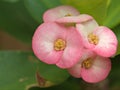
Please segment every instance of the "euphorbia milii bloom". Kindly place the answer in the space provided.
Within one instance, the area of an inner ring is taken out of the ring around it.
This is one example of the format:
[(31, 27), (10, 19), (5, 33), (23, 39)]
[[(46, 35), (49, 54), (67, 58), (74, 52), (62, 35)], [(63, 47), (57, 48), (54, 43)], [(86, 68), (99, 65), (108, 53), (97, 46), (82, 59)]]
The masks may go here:
[(46, 22), (52, 22), (60, 18), (70, 16), (76, 16), (80, 14), (79, 11), (78, 11), (74, 8), (70, 6), (58, 6), (58, 7), (50, 9), (45, 12), (43, 16), (43, 21)]
[(92, 83), (96, 83), (101, 81), (105, 79), (108, 75), (111, 69), (111, 63), (110, 59), (96, 55), (95, 53), (88, 50), (86, 50), (78, 63), (72, 67), (68, 69), (69, 73), (73, 76), (77, 78), (81, 78), (87, 82)]
[(81, 37), (77, 32), (74, 27), (64, 27), (64, 25), (60, 25), (56, 23), (52, 22), (48, 22), (50, 23), (44, 23), (38, 27), (34, 34), (32, 42), (32, 47), (35, 54), (40, 60), (48, 64), (56, 64), (58, 67), (63, 68), (67, 68), (71, 67), (78, 62), (79, 58), (82, 56), (82, 52), (83, 46)]
[(82, 34), (82, 40), (83, 38), (85, 48), (87, 48), (95, 52), (99, 55), (105, 57), (110, 57), (114, 55), (116, 53), (117, 45), (118, 42), (116, 37), (114, 33), (108, 28), (104, 26), (98, 26), (98, 25), (94, 19), (87, 21), (82, 23), (82, 22), (78, 24), (76, 24), (76, 28), (77, 30), (80, 34), (81, 36)]

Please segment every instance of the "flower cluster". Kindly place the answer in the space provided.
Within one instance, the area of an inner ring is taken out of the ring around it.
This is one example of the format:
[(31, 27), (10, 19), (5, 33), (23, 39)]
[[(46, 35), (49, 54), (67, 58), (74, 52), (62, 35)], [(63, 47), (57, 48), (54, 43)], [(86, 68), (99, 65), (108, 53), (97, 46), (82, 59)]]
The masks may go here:
[(32, 42), (32, 47), (35, 54), (40, 60), (48, 64), (54, 64), (63, 69), (67, 69), (69, 73), (73, 76), (77, 78), (81, 78), (87, 82), (94, 83), (98, 82), (106, 78), (109, 73), (111, 69), (111, 62), (109, 58), (109, 57), (113, 56), (116, 52), (117, 46), (117, 39), (114, 33), (108, 28), (104, 26), (99, 26), (92, 16), (85, 14), (81, 14), (74, 8), (70, 6), (61, 6), (54, 8), (50, 9), (44, 13), (43, 18), (44, 23), (39, 26), (36, 30), (33, 37)]

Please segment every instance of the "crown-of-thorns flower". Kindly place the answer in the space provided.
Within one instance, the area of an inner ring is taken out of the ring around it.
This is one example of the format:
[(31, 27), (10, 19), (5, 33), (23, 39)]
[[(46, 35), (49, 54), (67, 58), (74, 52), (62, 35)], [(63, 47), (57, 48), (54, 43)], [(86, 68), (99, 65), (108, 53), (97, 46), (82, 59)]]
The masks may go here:
[(43, 19), (44, 23), (39, 26), (36, 30), (33, 36), (32, 43), (32, 48), (34, 53), (41, 61), (46, 63), (49, 64), (54, 64), (61, 68), (66, 69), (67, 69), (70, 74), (75, 77), (80, 78), (81, 78), (87, 82), (92, 83), (96, 83), (100, 81), (105, 79), (108, 75), (111, 69), (111, 62), (109, 58), (110, 57), (112, 56), (116, 53), (118, 41), (114, 33), (107, 27), (103, 26), (99, 26), (92, 16), (85, 14), (80, 14), (79, 11), (74, 8), (70, 6), (58, 6), (60, 7), (53, 8), (46, 11), (43, 15)]
[(49, 23), (44, 23), (38, 27), (34, 34), (32, 42), (32, 47), (35, 54), (40, 60), (48, 64), (56, 64), (58, 67), (63, 68), (68, 68), (72, 66), (77, 63), (77, 62), (82, 55), (82, 48), (83, 50), (82, 40), (81, 36), (78, 34), (74, 27), (70, 27), (68, 28), (67, 26), (67, 28), (61, 25), (59, 25), (53, 22)]
[(84, 53), (84, 55), (83, 55), (78, 63), (72, 67), (68, 69), (69, 73), (73, 76), (77, 78), (81, 78), (87, 82), (92, 83), (96, 83), (101, 81), (105, 79), (108, 75), (111, 69), (111, 63), (110, 59), (96, 55), (95, 53), (90, 51), (91, 50), (85, 50)]

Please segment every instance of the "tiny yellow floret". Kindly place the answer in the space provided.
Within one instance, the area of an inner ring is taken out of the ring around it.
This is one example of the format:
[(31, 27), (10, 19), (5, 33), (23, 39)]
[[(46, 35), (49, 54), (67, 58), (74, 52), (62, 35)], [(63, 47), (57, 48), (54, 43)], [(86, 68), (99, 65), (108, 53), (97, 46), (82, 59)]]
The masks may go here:
[(97, 37), (95, 34), (91, 33), (88, 35), (88, 41), (92, 44), (97, 45), (99, 41), (98, 35)]
[(64, 50), (66, 46), (66, 42), (62, 39), (57, 39), (54, 43), (54, 49), (57, 51)]
[(82, 62), (82, 68), (88, 69), (92, 66), (93, 62), (94, 61), (90, 58), (88, 58)]
[(69, 16), (73, 16), (69, 13), (68, 12), (65, 16), (65, 17)]

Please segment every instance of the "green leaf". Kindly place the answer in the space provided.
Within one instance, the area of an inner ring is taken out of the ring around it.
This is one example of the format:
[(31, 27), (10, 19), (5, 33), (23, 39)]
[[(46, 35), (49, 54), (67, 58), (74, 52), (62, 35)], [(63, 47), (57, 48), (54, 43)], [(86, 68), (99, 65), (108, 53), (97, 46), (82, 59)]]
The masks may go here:
[(113, 29), (114, 34), (115, 33), (118, 40), (118, 46), (116, 55), (120, 54), (120, 25), (119, 25), (114, 28)]
[(101, 24), (102, 24), (104, 19), (105, 19), (107, 8), (108, 0), (61, 0), (63, 3), (64, 4), (70, 5), (75, 7), (77, 9), (82, 13), (90, 14), (91, 15)]
[(42, 22), (42, 16), (45, 11), (50, 8), (55, 7), (59, 5), (60, 5), (60, 0), (24, 0), (25, 4), (26, 7), (33, 17), (34, 19), (40, 23)]
[(107, 17), (105, 18), (104, 25), (108, 26), (108, 27), (112, 28), (119, 24), (120, 22), (120, 0), (111, 0), (110, 4), (108, 8)]
[[(41, 79), (41, 82), (39, 84), (41, 83), (42, 85), (42, 83), (46, 85), (46, 83), (49, 84), (51, 83), (47, 83), (47, 81), (51, 81), (56, 84), (60, 83), (66, 80), (69, 76), (69, 75), (66, 71), (66, 70), (59, 69), (59, 68), (53, 65), (48, 65), (41, 62), (37, 59), (34, 57), (33, 53), (28, 52), (12, 51), (0, 51), (0, 73), (1, 71), (0, 78), (0, 90), (27, 90), (26, 88), (33, 86), (37, 86), (38, 85), (38, 83), (35, 76), (36, 76), (36, 73), (40, 73), (39, 74), (43, 80), (43, 83)], [(45, 84), (44, 82), (45, 80)]]
[(5, 31), (24, 42), (32, 44), (31, 43), (31, 39), (34, 32), (34, 31), (38, 25), (38, 23), (34, 21), (34, 20), (29, 14), (24, 6), (23, 0), (18, 1), (20, 2), (13, 3), (9, 3), (1, 1), (0, 2), (0, 29)]
[(3, 1), (13, 3), (20, 1), (18, 0), (1, 0)]
[(53, 87), (44, 88), (34, 87), (33, 87), (28, 90), (84, 90), (82, 89), (81, 88), (80, 83), (80, 79), (76, 78), (78, 79), (71, 78), (70, 77), (67, 81)]
[(120, 88), (120, 60), (119, 62), (120, 58), (120, 55), (117, 56), (113, 58), (112, 59), (112, 69), (109, 76), (109, 81), (110, 83), (109, 82), (110, 90), (119, 90)]

